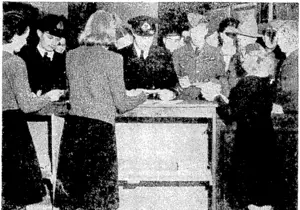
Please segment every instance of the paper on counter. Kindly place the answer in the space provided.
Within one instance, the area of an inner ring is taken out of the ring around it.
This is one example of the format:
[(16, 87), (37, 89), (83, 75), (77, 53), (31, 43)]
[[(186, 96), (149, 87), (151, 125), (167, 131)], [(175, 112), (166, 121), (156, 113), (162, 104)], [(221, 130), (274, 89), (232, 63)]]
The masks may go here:
[(139, 89), (136, 89), (126, 90), (126, 95), (129, 96), (136, 96), (143, 92), (146, 94), (154, 94), (159, 93), (160, 89), (151, 90), (138, 88)]
[(177, 104), (183, 102), (183, 100), (172, 100), (168, 101), (156, 100), (147, 100), (142, 104), (145, 105), (170, 105)]

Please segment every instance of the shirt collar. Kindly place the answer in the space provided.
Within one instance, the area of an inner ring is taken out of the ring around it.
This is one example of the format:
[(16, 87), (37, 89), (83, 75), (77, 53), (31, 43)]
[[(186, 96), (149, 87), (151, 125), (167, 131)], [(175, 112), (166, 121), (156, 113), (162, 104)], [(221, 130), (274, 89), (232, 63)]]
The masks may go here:
[(204, 48), (206, 44), (206, 41), (204, 41), (204, 42), (201, 48), (200, 48), (192, 43), (193, 42), (190, 43), (192, 48), (194, 51), (198, 48), (198, 50), (202, 51)]
[[(135, 44), (137, 43), (135, 43), (133, 44), (136, 51), (138, 57), (140, 57), (141, 53), (142, 50)], [(149, 54), (149, 51), (150, 49), (146, 50), (145, 49), (143, 56), (145, 60), (148, 56)]]
[(49, 52), (47, 51), (43, 49), (40, 45), (39, 43), (37, 46), (37, 48), (42, 57), (44, 57), (45, 53), (47, 52), (47, 57), (49, 57), (51, 61), (53, 60), (54, 52), (55, 51)]

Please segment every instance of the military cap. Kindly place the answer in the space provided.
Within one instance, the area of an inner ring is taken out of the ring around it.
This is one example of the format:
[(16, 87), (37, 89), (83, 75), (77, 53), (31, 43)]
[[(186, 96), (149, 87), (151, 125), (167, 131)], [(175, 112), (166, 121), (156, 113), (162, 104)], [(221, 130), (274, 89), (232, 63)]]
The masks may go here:
[(155, 34), (156, 30), (156, 25), (154, 24), (158, 23), (158, 20), (155, 18), (147, 16), (138, 16), (128, 20), (128, 24), (130, 24), (132, 28), (133, 33), (134, 33), (140, 36), (152, 36)]
[(41, 18), (40, 20), (37, 28), (43, 32), (47, 32), (52, 35), (55, 36), (59, 37), (63, 37), (66, 35), (65, 24), (65, 20), (64, 16), (60, 16), (52, 14), (48, 14)]

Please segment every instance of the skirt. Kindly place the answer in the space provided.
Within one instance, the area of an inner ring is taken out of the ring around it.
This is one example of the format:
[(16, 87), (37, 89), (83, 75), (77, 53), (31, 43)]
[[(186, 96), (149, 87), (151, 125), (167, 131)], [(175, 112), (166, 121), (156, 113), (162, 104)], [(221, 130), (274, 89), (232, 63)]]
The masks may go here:
[(2, 148), (2, 209), (12, 209), (18, 206), (24, 206), (42, 201), (44, 196), (46, 195), (46, 191), (42, 181), (42, 176), (37, 158), (36, 152), (32, 140), (24, 113), (19, 110), (3, 111)]
[(66, 116), (64, 128), (62, 136), (57, 173), (57, 180), (55, 197), (54, 201), (54, 205), (63, 209), (74, 209), (78, 208), (89, 209), (117, 209), (119, 202), (117, 180), (117, 153), (114, 126), (108, 123), (99, 120), (76, 116)]
[(235, 133), (231, 156), (231, 164), (229, 168), (227, 188), (228, 198), (229, 202), (233, 209), (242, 209), (251, 204), (258, 206), (270, 205), (275, 207), (279, 205), (281, 195), (282, 183), (282, 179), (280, 170), (281, 168), (281, 160), (278, 155), (278, 148), (276, 142), (276, 137), (271, 123), (267, 123), (269, 125), (253, 127), (250, 126), (238, 127)]

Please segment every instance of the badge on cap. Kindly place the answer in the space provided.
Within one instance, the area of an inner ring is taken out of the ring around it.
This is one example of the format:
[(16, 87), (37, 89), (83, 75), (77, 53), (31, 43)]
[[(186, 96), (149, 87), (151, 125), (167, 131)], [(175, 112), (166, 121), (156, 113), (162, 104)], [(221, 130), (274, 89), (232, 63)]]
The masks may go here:
[(62, 21), (61, 21), (57, 24), (56, 28), (60, 30), (63, 30), (64, 29)]
[(148, 22), (144, 22), (144, 23), (141, 27), (142, 31), (146, 32), (148, 30), (151, 28), (150, 24)]
[(132, 31), (136, 34), (142, 36), (152, 36), (154, 35), (156, 31), (156, 27), (155, 25), (157, 22), (158, 21), (154, 18), (147, 16), (138, 16), (128, 20), (128, 22), (132, 27)]

